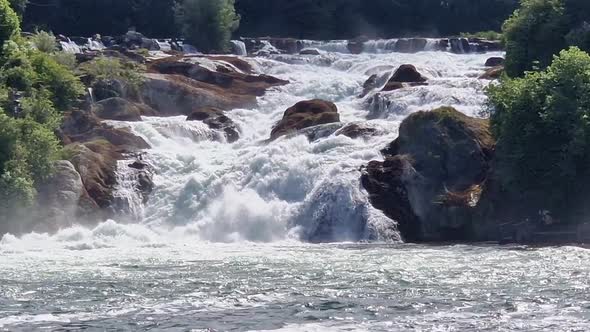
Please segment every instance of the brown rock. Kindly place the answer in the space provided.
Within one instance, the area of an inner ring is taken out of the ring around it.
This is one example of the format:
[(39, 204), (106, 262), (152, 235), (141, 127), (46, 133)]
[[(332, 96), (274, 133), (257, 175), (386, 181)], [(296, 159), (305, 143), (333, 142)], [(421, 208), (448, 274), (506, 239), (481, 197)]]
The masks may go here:
[(499, 79), (502, 75), (504, 71), (504, 67), (502, 66), (499, 66), (488, 69), (479, 77), (479, 79), (492, 80)]
[(305, 128), (323, 124), (338, 122), (341, 120), (340, 119), (336, 105), (334, 103), (317, 99), (312, 100), (303, 101), (296, 104), (287, 110), (284, 114), (283, 118), (273, 129), (271, 133), (271, 141), (279, 137)]
[(337, 136), (343, 135), (348, 137), (354, 139), (361, 137), (375, 136), (379, 132), (376, 128), (364, 126), (364, 125), (353, 123), (354, 124), (349, 124), (344, 127), (337, 132), (336, 135)]
[(502, 57), (491, 57), (486, 60), (485, 65), (487, 67), (494, 67), (503, 66), (505, 61), (506, 60)]
[(115, 97), (103, 100), (97, 103), (92, 106), (93, 111), (96, 116), (102, 119), (108, 120), (127, 121), (142, 121), (141, 116), (144, 114), (153, 114), (154, 111), (149, 108), (148, 106), (134, 103), (122, 98)]

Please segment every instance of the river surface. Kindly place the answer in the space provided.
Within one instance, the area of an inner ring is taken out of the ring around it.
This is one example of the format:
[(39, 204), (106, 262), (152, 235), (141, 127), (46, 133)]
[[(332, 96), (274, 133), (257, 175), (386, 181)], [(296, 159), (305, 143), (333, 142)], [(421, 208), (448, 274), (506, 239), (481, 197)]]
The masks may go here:
[[(478, 117), (485, 110), (487, 81), (480, 80), (486, 58), (503, 54), (456, 54), (426, 51), (415, 54), (388, 53), (377, 46), (360, 55), (338, 53), (346, 49), (343, 45), (324, 44), (321, 56), (276, 55), (269, 58), (247, 58), (257, 71), (289, 80), (291, 84), (273, 89), (259, 99), (259, 108), (234, 110), (226, 114), (240, 127), (241, 139), (229, 145), (220, 134), (200, 123), (185, 121), (185, 117), (145, 118), (143, 122), (117, 122), (112, 125), (128, 127), (152, 146), (144, 158), (154, 169), (155, 191), (146, 205), (133, 188), (133, 175), (122, 161), (116, 196), (125, 203), (121, 216), (92, 228), (70, 227), (53, 234), (4, 235), (0, 240), (0, 330), (13, 331), (139, 330), (202, 331), (590, 331), (590, 250), (569, 247), (537, 249), (522, 247), (476, 246), (422, 246), (402, 244), (394, 222), (372, 207), (359, 181), (363, 164), (382, 158), (379, 151), (397, 137), (401, 120), (413, 112), (449, 105), (469, 115)], [(324, 98), (337, 104), (343, 124), (355, 123), (374, 128), (377, 135), (356, 139), (337, 135), (333, 126), (316, 133), (312, 141), (302, 134), (267, 142), (271, 130), (286, 109), (302, 99)], [(414, 64), (429, 80), (429, 85), (358, 97), (367, 78), (373, 74), (383, 77), (383, 84), (400, 64)], [(321, 228), (332, 244), (314, 245), (305, 243)]]

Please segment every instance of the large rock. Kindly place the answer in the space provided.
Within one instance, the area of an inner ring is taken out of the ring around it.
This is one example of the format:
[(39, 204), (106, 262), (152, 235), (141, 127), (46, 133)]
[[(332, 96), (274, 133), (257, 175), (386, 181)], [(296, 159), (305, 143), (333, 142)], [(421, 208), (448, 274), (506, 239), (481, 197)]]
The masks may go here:
[(151, 115), (155, 112), (145, 105), (133, 103), (126, 99), (116, 97), (103, 100), (93, 105), (92, 108), (95, 115), (102, 119), (108, 120), (127, 121), (141, 121), (141, 115)]
[(486, 240), (482, 238), (476, 238), (475, 234), (486, 234), (477, 229), (480, 225), (471, 217), (474, 208), (477, 204), (490, 167), (495, 143), (492, 137), (487, 120), (471, 118), (451, 108), (442, 108), (429, 112), (420, 112), (412, 114), (401, 124), (399, 137), (384, 151), (386, 157), (384, 162), (372, 161), (362, 174), (362, 183), (369, 193), (371, 201), (375, 207), (384, 211), (386, 215), (398, 222), (399, 230), (406, 241), (423, 241)]
[(499, 79), (502, 75), (504, 72), (504, 66), (498, 66), (487, 69), (479, 78), (479, 79), (492, 80)]
[(402, 53), (414, 53), (426, 50), (425, 49), (427, 44), (427, 40), (423, 38), (413, 38), (409, 39), (400, 39), (396, 42), (395, 47), (395, 51)]
[(503, 66), (505, 61), (506, 60), (502, 57), (491, 57), (486, 60), (485, 65), (487, 67), (492, 67)]
[(420, 73), (418, 71), (414, 65), (408, 64), (404, 64), (399, 67), (394, 73), (381, 91), (392, 91), (407, 87), (413, 86), (426, 85), (427, 78)]
[(33, 227), (35, 231), (42, 232), (54, 232), (62, 228), (70, 226), (77, 221), (78, 210), (78, 206), (81, 199), (87, 193), (79, 173), (71, 162), (67, 161), (58, 161), (54, 163), (54, 170), (50, 178), (45, 181), (37, 188), (38, 192), (38, 207), (39, 215), (37, 220), (42, 221)]
[(281, 136), (296, 132), (302, 129), (323, 124), (339, 122), (340, 119), (336, 105), (332, 102), (316, 99), (312, 100), (302, 101), (287, 109), (282, 119), (273, 129), (271, 133), (271, 141)]
[(226, 138), (229, 143), (233, 143), (239, 139), (239, 132), (237, 127), (234, 122), (221, 111), (221, 110), (213, 108), (202, 108), (194, 111), (187, 117), (187, 121), (201, 121), (207, 125), (212, 129), (222, 131)]

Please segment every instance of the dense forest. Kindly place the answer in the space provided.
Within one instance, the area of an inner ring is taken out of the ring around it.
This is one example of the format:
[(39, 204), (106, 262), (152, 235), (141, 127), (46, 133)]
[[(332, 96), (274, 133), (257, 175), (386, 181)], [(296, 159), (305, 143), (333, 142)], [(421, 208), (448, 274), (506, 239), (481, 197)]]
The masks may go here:
[[(264, 36), (326, 39), (345, 39), (365, 35), (371, 37), (391, 37), (421, 35), (436, 36), (488, 30), (500, 30), (502, 23), (517, 6), (518, 0), (397, 0), (373, 0), (369, 2), (360, 0), (235, 0), (235, 9), (241, 17), (241, 25), (234, 35), (251, 37)], [(175, 0), (37, 0), (28, 4), (24, 17), (25, 30), (31, 31), (38, 28), (72, 36), (88, 36), (98, 33), (105, 35), (116, 35), (125, 33), (130, 26), (150, 37), (175, 37), (181, 32), (175, 24), (175, 8), (180, 1)], [(22, 5), (23, 0), (12, 0)]]

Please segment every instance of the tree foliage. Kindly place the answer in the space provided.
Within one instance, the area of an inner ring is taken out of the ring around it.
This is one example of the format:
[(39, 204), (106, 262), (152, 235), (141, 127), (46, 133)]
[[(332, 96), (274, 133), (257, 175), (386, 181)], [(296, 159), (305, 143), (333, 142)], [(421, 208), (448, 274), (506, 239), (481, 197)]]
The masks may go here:
[(235, 11), (234, 4), (234, 0), (181, 0), (175, 8), (177, 23), (185, 38), (199, 49), (206, 52), (217, 51), (224, 52), (230, 50), (230, 42), (232, 34), (239, 26), (240, 18)]
[(20, 21), (18, 16), (11, 6), (10, 2), (7, 0), (0, 0), (0, 43), (3, 43), (8, 40), (19, 35), (20, 33)]
[(522, 78), (506, 78), (498, 85), (492, 85), (488, 91), (492, 112), (491, 120), (494, 133), (498, 140), (497, 151), (498, 175), (508, 189), (513, 192), (542, 192), (547, 207), (563, 208), (580, 187), (580, 180), (589, 175), (588, 168), (590, 160), (590, 56), (576, 47), (563, 51), (555, 57), (551, 65), (544, 71), (529, 72)]

